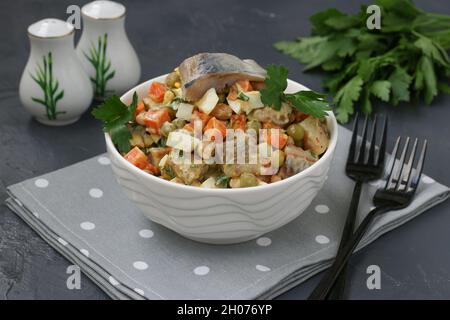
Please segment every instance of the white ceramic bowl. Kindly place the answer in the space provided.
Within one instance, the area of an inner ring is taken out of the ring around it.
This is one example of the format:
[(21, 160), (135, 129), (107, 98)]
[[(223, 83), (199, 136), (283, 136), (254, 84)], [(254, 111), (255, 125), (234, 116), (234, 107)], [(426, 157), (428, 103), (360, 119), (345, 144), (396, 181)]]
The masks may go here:
[[(171, 182), (149, 174), (132, 165), (122, 157), (113, 144), (108, 134), (105, 134), (107, 149), (116, 178), (130, 200), (140, 208), (146, 217), (190, 239), (202, 242), (216, 244), (231, 244), (250, 240), (280, 227), (299, 216), (310, 204), (324, 184), (333, 156), (337, 140), (337, 124), (334, 115), (330, 111), (327, 122), (331, 137), (330, 145), (324, 155), (313, 165), (300, 173), (279, 182), (256, 187), (237, 189), (209, 189), (183, 185)], [(136, 90), (141, 100), (146, 95), (151, 81), (163, 81), (166, 76), (161, 76), (142, 83), (129, 91), (120, 98), (126, 104), (131, 103), (133, 94)], [(289, 80), (287, 92), (293, 92), (306, 89), (304, 86)]]

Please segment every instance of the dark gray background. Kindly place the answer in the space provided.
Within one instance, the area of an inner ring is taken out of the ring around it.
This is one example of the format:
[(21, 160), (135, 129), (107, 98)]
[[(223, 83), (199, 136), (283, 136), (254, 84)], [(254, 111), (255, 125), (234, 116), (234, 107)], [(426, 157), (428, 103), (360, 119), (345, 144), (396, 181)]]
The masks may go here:
[[(64, 0), (43, 1), (1, 0), (0, 6), (0, 112), (0, 299), (107, 299), (106, 295), (87, 278), (83, 277), (81, 290), (67, 290), (66, 285), (66, 268), (70, 263), (49, 246), (3, 204), (6, 197), (6, 186), (80, 161), (106, 151), (99, 123), (87, 112), (78, 123), (64, 127), (46, 127), (33, 120), (21, 106), (17, 91), (19, 79), (28, 57), (29, 47), (26, 30), (29, 24), (46, 17), (66, 18), (65, 10), (69, 4), (83, 5), (86, 1)], [(141, 60), (143, 80), (168, 72), (185, 58), (201, 51), (230, 52), (242, 58), (253, 58), (261, 64), (280, 63), (290, 68), (290, 77), (315, 90), (321, 90), (321, 74), (303, 74), (298, 63), (272, 49), (272, 42), (309, 34), (308, 17), (315, 12), (333, 6), (345, 11), (355, 12), (364, 1), (297, 0), (293, 1), (234, 1), (230, 0), (218, 1), (152, 1), (122, 1), (127, 7), (127, 32)], [(450, 202), (447, 201), (378, 240), (353, 258), (351, 264), (352, 279), (348, 296), (353, 299), (450, 299)], [(429, 107), (419, 105), (383, 106), (377, 102), (376, 109), (390, 115), (390, 147), (396, 135), (410, 135), (428, 139), (430, 144), (426, 172), (440, 182), (450, 186), (449, 162), (450, 158), (450, 95), (440, 97)], [(373, 264), (379, 265), (382, 271), (382, 289), (369, 291), (366, 286), (366, 267)], [(319, 275), (279, 297), (283, 299), (304, 299), (322, 276)], [(438, 0), (417, 0), (416, 4), (426, 10), (450, 15), (450, 2)]]

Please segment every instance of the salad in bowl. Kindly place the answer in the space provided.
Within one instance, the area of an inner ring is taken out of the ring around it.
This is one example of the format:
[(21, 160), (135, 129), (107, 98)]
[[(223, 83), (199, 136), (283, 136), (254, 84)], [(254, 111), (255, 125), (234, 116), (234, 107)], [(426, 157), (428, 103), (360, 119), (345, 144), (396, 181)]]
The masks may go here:
[(281, 226), (298, 216), (309, 204), (324, 183), (337, 140), (337, 124), (325, 97), (287, 79), (288, 69), (273, 64), (265, 69), (252, 60), (242, 60), (232, 55), (220, 53), (202, 53), (186, 59), (169, 74), (152, 79), (137, 86), (121, 97), (111, 97), (92, 112), (94, 116), (103, 121), (107, 148), (116, 178), (129, 198), (140, 207), (147, 217), (191, 239), (211, 243), (235, 243), (251, 239)]

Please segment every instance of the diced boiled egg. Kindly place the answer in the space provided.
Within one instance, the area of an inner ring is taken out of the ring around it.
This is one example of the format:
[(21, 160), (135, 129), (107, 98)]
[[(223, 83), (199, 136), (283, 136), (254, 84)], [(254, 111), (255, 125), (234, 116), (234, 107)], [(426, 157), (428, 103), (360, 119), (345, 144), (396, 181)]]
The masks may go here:
[(207, 179), (201, 184), (202, 189), (203, 188), (216, 188), (216, 184), (215, 186), (216, 181), (214, 177), (211, 177)]
[(204, 113), (208, 114), (212, 112), (219, 100), (219, 98), (216, 92), (215, 88), (210, 88), (196, 104), (200, 110)]
[(265, 107), (261, 100), (261, 96), (259, 91), (250, 91), (241, 93), (248, 97), (247, 101), (239, 99), (234, 100), (228, 99), (227, 100), (228, 103), (230, 107), (234, 112), (238, 114), (243, 111), (247, 114), (251, 112), (252, 110)]
[(178, 106), (177, 110), (176, 117), (183, 120), (190, 121), (192, 116), (192, 114), (194, 107), (192, 104), (184, 103), (180, 103)]
[(189, 153), (193, 151), (197, 146), (200, 142), (200, 140), (190, 135), (189, 133), (181, 131), (174, 131), (170, 132), (167, 140), (166, 143), (167, 146), (172, 147), (179, 150), (182, 150)]
[(241, 104), (241, 102), (245, 102), (241, 100), (235, 100), (227, 99), (228, 104), (233, 111), (237, 114), (240, 114), (242, 109)]

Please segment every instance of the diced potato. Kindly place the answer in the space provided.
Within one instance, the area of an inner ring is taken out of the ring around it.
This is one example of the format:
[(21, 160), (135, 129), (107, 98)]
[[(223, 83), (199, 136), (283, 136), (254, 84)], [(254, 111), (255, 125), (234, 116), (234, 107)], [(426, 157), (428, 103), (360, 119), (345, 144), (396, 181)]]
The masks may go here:
[(170, 90), (169, 90), (165, 92), (162, 104), (166, 106), (170, 104), (175, 97), (175, 94)]
[(168, 154), (171, 150), (171, 148), (163, 147), (153, 147), (155, 148), (150, 148), (150, 159), (152, 163), (155, 167), (158, 167), (162, 158)]
[(290, 119), (290, 115), (292, 111), (291, 107), (285, 103), (283, 103), (281, 109), (278, 111), (270, 107), (266, 107), (254, 110), (249, 114), (249, 119), (257, 120), (263, 123), (271, 122), (272, 123), (279, 126), (283, 126), (289, 123)]
[(229, 184), (231, 188), (240, 188), (240, 178), (238, 177), (239, 178), (234, 178), (230, 179), (230, 180)]
[(140, 133), (136, 131), (135, 130), (132, 134), (132, 138), (130, 140), (130, 145), (133, 147), (138, 146), (136, 147), (144, 148), (145, 146), (141, 133)]
[(219, 98), (216, 92), (215, 88), (210, 88), (196, 104), (201, 111), (207, 114), (211, 113), (212, 111), (215, 107), (219, 100)]
[(151, 135), (147, 133), (143, 133), (142, 135), (145, 147), (148, 147), (152, 145), (154, 141)]
[(162, 158), (160, 159), (162, 160), (160, 160), (158, 165), (161, 170), (166, 164), (168, 159), (168, 154), (167, 154)]
[(299, 147), (293, 146), (288, 146), (284, 149), (286, 156), (285, 160), (286, 168), (286, 172), (287, 176), (291, 176), (300, 172), (304, 170), (316, 162), (318, 158), (312, 154), (308, 151), (306, 151)]
[(320, 155), (325, 152), (329, 143), (329, 137), (326, 126), (325, 124), (321, 123), (319, 119), (311, 117), (308, 117), (300, 123), (304, 130), (304, 141), (303, 139), (305, 149), (310, 150), (316, 155)]
[(176, 118), (181, 119), (186, 121), (190, 121), (192, 117), (192, 113), (194, 108), (194, 105), (186, 103), (180, 103), (178, 106), (177, 112), (176, 114)]
[(235, 100), (227, 99), (228, 104), (233, 111), (237, 114), (240, 114), (241, 112), (241, 100)]
[(176, 177), (171, 180), (169, 181), (172, 182), (182, 184), (184, 184), (183, 180), (179, 179), (181, 178)]
[(259, 91), (251, 91), (249, 92), (245, 92), (245, 94), (249, 99), (248, 101), (244, 101), (245, 103), (243, 109), (243, 111), (247, 113), (247, 114), (251, 112), (252, 110), (261, 108), (265, 107), (261, 100), (261, 96)]
[(170, 152), (168, 160), (167, 158), (166, 166), (172, 168), (174, 175), (180, 179), (187, 184), (191, 184), (195, 181), (202, 180), (208, 169), (208, 165), (203, 163), (199, 164), (191, 163), (186, 163), (177, 158), (176, 152)]
[(264, 108), (264, 104), (262, 103), (261, 98), (260, 92), (256, 91), (250, 91), (244, 93), (248, 98), (248, 100), (246, 101), (239, 99), (234, 100), (232, 99), (227, 99), (228, 104), (235, 113), (239, 114), (240, 112), (244, 112), (248, 114), (255, 109)]

